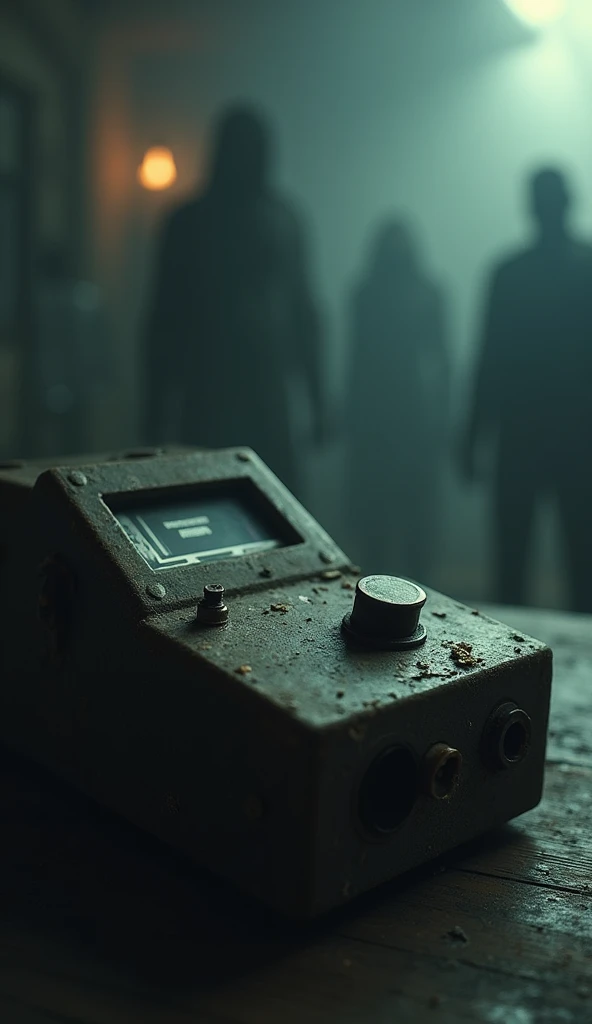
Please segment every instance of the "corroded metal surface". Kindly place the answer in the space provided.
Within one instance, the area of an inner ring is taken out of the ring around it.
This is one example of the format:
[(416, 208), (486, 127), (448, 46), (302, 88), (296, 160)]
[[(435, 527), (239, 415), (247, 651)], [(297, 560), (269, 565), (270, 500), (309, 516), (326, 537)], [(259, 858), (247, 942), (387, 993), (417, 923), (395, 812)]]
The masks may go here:
[[(5, 546), (0, 578), (3, 738), (104, 804), (288, 915), (315, 916), (536, 806), (541, 794), (551, 673), (551, 654), (543, 644), (432, 591), (421, 614), (428, 638), (420, 648), (398, 651), (358, 648), (342, 634), (342, 620), (352, 605), (358, 574), (327, 535), (249, 450), (183, 452), (69, 465), (41, 472), (35, 465), (0, 471), (0, 524)], [(229, 559), (154, 571), (127, 538), (109, 506), (124, 496), (193, 494), (220, 481), (238, 489), (250, 481), (293, 537), (286, 546)], [(491, 766), (489, 733), (497, 708), (516, 705), (529, 728), (508, 738), (508, 764)], [(437, 743), (457, 753), (454, 784), (446, 799), (436, 799), (434, 784), (423, 784)], [(229, 622), (219, 627), (196, 619), (197, 600), (216, 585), (223, 586)], [(39, 566), (53, 567), (49, 585), (40, 585)]]

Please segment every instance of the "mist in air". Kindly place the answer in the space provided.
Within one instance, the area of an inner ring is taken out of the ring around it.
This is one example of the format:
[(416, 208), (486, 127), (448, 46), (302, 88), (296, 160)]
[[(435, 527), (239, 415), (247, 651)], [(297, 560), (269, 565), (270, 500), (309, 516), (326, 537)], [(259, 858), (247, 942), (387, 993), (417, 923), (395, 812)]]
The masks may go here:
[(592, 94), (592, 15), (585, 0), (373, 0), (363, 5), (352, 2), (136, 2), (66, 5), (61, 20), (46, 10), (68, 59), (60, 68), (34, 44), (16, 9), (1, 15), (0, 74), (0, 452), (3, 459), (116, 450), (145, 444), (252, 445), (363, 568), (408, 576), (464, 599), (590, 610), (585, 581), (592, 568), (587, 512), (591, 486), (583, 470), (591, 440), (592, 318), (592, 137), (588, 125)]

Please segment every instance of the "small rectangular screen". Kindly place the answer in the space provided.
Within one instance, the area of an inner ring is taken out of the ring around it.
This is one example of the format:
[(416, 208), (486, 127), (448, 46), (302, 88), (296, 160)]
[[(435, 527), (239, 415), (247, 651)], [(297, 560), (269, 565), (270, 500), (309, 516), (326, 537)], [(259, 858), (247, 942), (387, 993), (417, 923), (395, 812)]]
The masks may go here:
[(115, 509), (110, 499), (105, 499), (119, 524), (135, 548), (153, 570), (158, 570), (201, 563), (272, 550), (300, 540), (288, 524), (274, 522), (273, 508), (262, 512), (252, 493), (230, 493), (227, 488), (222, 492), (207, 488), (202, 494), (194, 492), (192, 496), (176, 499), (171, 495), (158, 502), (146, 500), (144, 504), (138, 495), (133, 495), (133, 504), (128, 505), (117, 500)]

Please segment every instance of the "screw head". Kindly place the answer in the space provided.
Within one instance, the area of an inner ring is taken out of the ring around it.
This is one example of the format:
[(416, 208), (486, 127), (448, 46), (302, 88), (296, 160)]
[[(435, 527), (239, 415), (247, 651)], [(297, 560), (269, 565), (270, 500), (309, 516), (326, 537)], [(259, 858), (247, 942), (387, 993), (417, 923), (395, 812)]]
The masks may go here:
[(146, 593), (151, 597), (157, 600), (163, 599), (166, 595), (166, 588), (160, 583), (154, 582), (150, 582), (146, 587)]
[(75, 486), (79, 486), (80, 487), (85, 486), (88, 482), (88, 478), (82, 471), (78, 470), (74, 470), (69, 473), (67, 478), (69, 482)]

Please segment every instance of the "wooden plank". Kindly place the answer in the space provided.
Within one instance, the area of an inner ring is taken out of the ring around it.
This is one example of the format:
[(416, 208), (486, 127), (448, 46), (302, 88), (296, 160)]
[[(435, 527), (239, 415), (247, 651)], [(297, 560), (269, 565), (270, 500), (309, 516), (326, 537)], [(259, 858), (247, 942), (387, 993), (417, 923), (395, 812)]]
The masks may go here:
[[(376, 921), (376, 938), (355, 939), (335, 934), (304, 943), (287, 957), (211, 986), (164, 989), (155, 982), (138, 993), (102, 984), (97, 974), (90, 979), (63, 972), (10, 966), (8, 976), (2, 971), (0, 990), (5, 1001), (9, 993), (15, 1005), (49, 1010), (56, 1018), (88, 1024), (216, 1024), (270, 1024), (299, 1022), (398, 1022), (431, 1020), (436, 1009), (440, 1021), (536, 1022), (541, 1021), (590, 1022), (590, 969), (579, 943), (574, 954), (571, 936), (553, 936), (545, 954), (535, 924), (517, 931), (501, 965), (498, 945), (488, 934), (492, 912), (480, 922), (456, 904), (457, 896), (452, 890), (450, 908), (439, 906), (435, 914), (429, 903), (415, 918), (411, 907), (401, 923), (416, 949), (412, 952), (390, 944), (397, 939), (388, 930), (393, 918)], [(457, 929), (459, 916), (466, 924), (468, 943), (449, 938), (442, 928), (455, 920)], [(576, 908), (570, 908), (565, 920), (576, 919)]]
[(500, 833), (484, 837), (471, 848), (476, 852), (470, 852), (457, 863), (467, 869), (549, 888), (559, 888), (572, 892), (592, 895), (592, 770), (568, 765), (549, 765), (547, 769), (544, 798), (539, 807), (518, 819)]
[[(473, 1012), (494, 1015), (496, 1006), (523, 1006), (527, 1022), (542, 1006), (569, 1009), (569, 1020), (584, 1019), (586, 979), (592, 979), (592, 896), (586, 875), (576, 867), (590, 829), (579, 815), (571, 816), (563, 838), (577, 838), (575, 868), (560, 858), (549, 876), (536, 871), (541, 851), (529, 832), (528, 819), (498, 835), (493, 849), (487, 840), (449, 858), (449, 870), (423, 869), (366, 897), (321, 925), (296, 930), (235, 897), (227, 886), (185, 864), (161, 846), (58, 788), (53, 809), (45, 788), (42, 829), (33, 778), (12, 807), (12, 822), (21, 821), (18, 848), (25, 843), (30, 856), (17, 862), (7, 843), (0, 852), (0, 885), (5, 917), (0, 934), (0, 994), (25, 1007), (46, 1007), (56, 1014), (94, 1024), (226, 1021), (241, 1024), (281, 1021), (381, 1021), (396, 1012), (398, 1020), (421, 1020), (437, 1008), (440, 1020), (470, 1020)], [(567, 788), (574, 805), (587, 805), (592, 781), (591, 770), (551, 767), (546, 799), (538, 815), (541, 835), (550, 830)], [(497, 871), (515, 879), (488, 877)], [(502, 982), (506, 1004), (497, 995)]]

